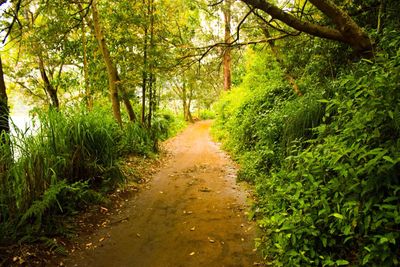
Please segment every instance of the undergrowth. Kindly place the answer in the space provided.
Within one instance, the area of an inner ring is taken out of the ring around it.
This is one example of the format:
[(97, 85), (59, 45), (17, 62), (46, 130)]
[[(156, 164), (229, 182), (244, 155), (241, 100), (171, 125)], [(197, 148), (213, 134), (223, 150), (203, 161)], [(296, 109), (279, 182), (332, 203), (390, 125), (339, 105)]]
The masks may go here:
[(106, 109), (97, 108), (91, 112), (74, 108), (57, 112), (53, 110), (47, 112), (37, 111), (35, 117), (37, 128), (32, 135), (25, 131), (17, 130), (16, 134), (8, 138), (8, 142), (2, 142), (0, 146), (0, 176), (1, 180), (0, 195), (0, 244), (7, 244), (17, 241), (21, 242), (32, 241), (51, 240), (51, 236), (62, 235), (67, 236), (72, 232), (68, 225), (68, 220), (64, 219), (91, 204), (102, 203), (106, 200), (106, 193), (112, 190), (126, 179), (120, 167), (121, 158), (128, 154), (147, 155), (157, 152), (157, 142), (171, 136), (179, 127), (174, 117), (167, 114), (162, 114), (155, 116), (152, 129), (148, 129), (137, 123), (126, 123), (122, 130)]
[(214, 135), (224, 142), (224, 146), (241, 164), (239, 177), (255, 184), (258, 198), (254, 213), (263, 232), (257, 243), (266, 261), (275, 266), (399, 266), (400, 250), (400, 98), (399, 84), (400, 76), (400, 38), (396, 39), (382, 39), (382, 45), (386, 42), (392, 46), (379, 54), (373, 61), (365, 60), (347, 65), (338, 70), (335, 79), (322, 79), (307, 72), (299, 82), (304, 93), (302, 97), (296, 96), (277, 66), (267, 66), (268, 57), (265, 51), (261, 51), (248, 67), (243, 83), (226, 95), (219, 103), (217, 122), (213, 129)]

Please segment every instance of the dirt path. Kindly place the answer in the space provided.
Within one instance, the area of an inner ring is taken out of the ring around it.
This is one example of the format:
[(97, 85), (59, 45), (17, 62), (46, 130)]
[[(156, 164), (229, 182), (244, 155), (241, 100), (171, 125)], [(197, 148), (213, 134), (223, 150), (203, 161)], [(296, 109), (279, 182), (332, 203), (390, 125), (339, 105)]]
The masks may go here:
[(64, 262), (66, 266), (136, 266), (140, 267), (173, 266), (252, 266), (259, 260), (254, 251), (255, 225), (246, 220), (246, 191), (235, 183), (235, 169), (232, 163), (210, 138), (209, 133), (210, 121), (195, 123), (167, 144), (167, 149), (172, 153), (171, 157), (154, 177), (145, 189), (129, 201), (130, 205), (115, 221), (93, 234), (87, 242), (89, 248), (74, 253)]

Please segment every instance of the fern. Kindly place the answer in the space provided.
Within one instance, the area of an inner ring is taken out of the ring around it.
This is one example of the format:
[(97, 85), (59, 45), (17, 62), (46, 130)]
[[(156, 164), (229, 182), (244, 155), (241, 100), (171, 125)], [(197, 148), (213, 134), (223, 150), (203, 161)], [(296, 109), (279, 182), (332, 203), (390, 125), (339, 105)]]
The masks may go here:
[(55, 183), (48, 188), (43, 195), (42, 200), (36, 200), (24, 214), (21, 218), (20, 223), (19, 221), (18, 227), (24, 224), (29, 220), (34, 220), (33, 227), (34, 229), (39, 230), (42, 224), (42, 219), (46, 212), (51, 209), (56, 203), (62, 212), (62, 208), (60, 204), (57, 199), (57, 196), (61, 193), (63, 189), (67, 188), (68, 186), (65, 180), (63, 180)]
[(45, 237), (41, 237), (40, 240), (49, 250), (56, 252), (56, 253), (64, 256), (68, 255), (68, 253), (66, 249), (63, 245), (59, 244), (56, 239), (53, 239)]

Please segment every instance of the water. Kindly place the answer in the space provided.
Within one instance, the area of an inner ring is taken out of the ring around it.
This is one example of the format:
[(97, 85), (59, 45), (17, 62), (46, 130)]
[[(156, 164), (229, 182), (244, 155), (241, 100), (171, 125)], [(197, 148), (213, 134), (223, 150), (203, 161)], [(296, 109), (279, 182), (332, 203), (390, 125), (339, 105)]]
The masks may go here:
[(30, 112), (33, 107), (26, 104), (20, 102), (22, 101), (17, 101), (17, 105), (13, 106), (10, 111), (10, 124), (11, 140), (13, 144), (14, 159), (17, 160), (21, 155), (21, 147), (26, 137), (33, 135), (38, 131), (38, 125), (37, 120), (34, 125)]

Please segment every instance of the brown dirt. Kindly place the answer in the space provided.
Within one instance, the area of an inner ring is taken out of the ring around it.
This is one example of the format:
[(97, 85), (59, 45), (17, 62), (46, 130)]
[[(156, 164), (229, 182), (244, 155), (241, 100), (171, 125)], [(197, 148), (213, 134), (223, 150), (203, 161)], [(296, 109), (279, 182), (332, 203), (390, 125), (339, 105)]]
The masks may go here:
[(241, 186), (236, 184), (236, 170), (234, 165), (212, 140), (209, 135), (210, 121), (203, 121), (190, 126), (182, 133), (165, 144), (170, 154), (169, 158), (142, 191), (125, 200), (125, 207), (116, 214), (109, 216), (105, 223), (97, 222), (102, 226), (91, 234), (80, 237), (84, 249), (77, 249), (68, 257), (62, 260), (62, 265), (71, 266), (137, 266), (141, 267), (172, 266), (257, 266), (260, 259), (254, 249), (254, 242), (256, 227), (254, 223), (247, 220), (248, 200), (251, 194)]

